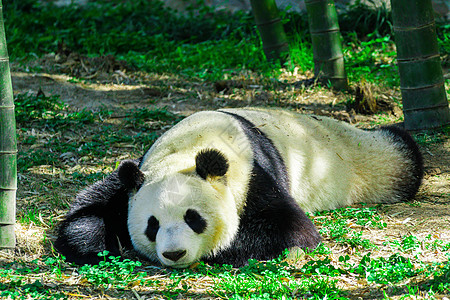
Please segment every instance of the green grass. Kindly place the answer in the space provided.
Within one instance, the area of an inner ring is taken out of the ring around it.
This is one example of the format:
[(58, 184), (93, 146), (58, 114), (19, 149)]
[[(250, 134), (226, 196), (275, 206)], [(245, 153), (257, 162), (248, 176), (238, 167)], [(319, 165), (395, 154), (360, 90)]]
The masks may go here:
[(35, 126), (45, 126), (50, 128), (59, 130), (63, 128), (76, 126), (79, 128), (88, 124), (92, 124), (99, 119), (105, 118), (112, 113), (107, 111), (95, 112), (84, 110), (73, 112), (68, 112), (68, 106), (61, 101), (57, 95), (53, 95), (48, 97), (42, 94), (34, 96), (29, 94), (19, 94), (14, 98), (15, 108), (16, 122), (20, 124), (29, 124)]
[[(286, 259), (288, 252), (275, 259), (265, 262), (250, 260), (248, 265), (237, 269), (227, 265), (218, 265), (210, 266), (200, 262), (194, 267), (180, 270), (174, 269), (146, 268), (141, 262), (117, 257), (109, 257), (106, 251), (98, 255), (105, 259), (97, 265), (87, 265), (75, 268), (65, 263), (64, 258), (58, 255), (29, 262), (11, 262), (0, 266), (0, 295), (14, 299), (23, 299), (27, 297), (43, 299), (64, 299), (72, 292), (60, 292), (55, 284), (48, 285), (39, 280), (32, 280), (33, 276), (40, 276), (58, 282), (63, 287), (70, 278), (82, 283), (82, 288), (90, 291), (99, 289), (108, 295), (118, 297), (126, 297), (137, 291), (149, 289), (165, 298), (174, 298), (181, 294), (190, 297), (198, 296), (196, 290), (206, 282), (206, 286), (202, 292), (202, 296), (232, 299), (291, 299), (298, 298), (327, 299), (346, 299), (349, 295), (349, 291), (338, 286), (338, 282), (344, 277), (353, 280), (365, 280), (382, 288), (393, 287), (391, 297), (398, 293), (412, 296), (425, 293), (430, 295), (435, 293), (444, 294), (450, 292), (450, 264), (448, 260), (438, 263), (424, 263), (416, 256), (410, 257), (411, 251), (423, 251), (430, 249), (437, 251), (445, 251), (450, 258), (450, 246), (441, 240), (428, 236), (423, 240), (412, 234), (390, 242), (397, 251), (387, 257), (375, 257), (369, 252), (351, 257), (347, 254), (336, 258), (323, 243), (315, 252), (307, 254), (302, 265), (292, 264)], [(316, 214), (314, 218), (326, 217), (354, 221), (358, 225), (363, 227), (385, 229), (385, 224), (375, 208), (364, 207), (358, 208), (349, 207)], [(338, 233), (335, 243), (343, 245), (348, 245), (347, 240), (340, 240)], [(329, 223), (323, 221), (322, 228), (330, 228)], [(411, 281), (417, 284), (402, 285), (404, 281)], [(358, 228), (347, 229), (347, 235)], [(386, 297), (390, 296), (384, 292)]]
[[(439, 143), (443, 142), (450, 134), (450, 125), (448, 125), (444, 127), (436, 130), (425, 132), (417, 133), (414, 135), (415, 139), (420, 145), (425, 146), (432, 144)], [(450, 102), (450, 97), (449, 100)]]
[[(12, 61), (24, 61), (56, 51), (63, 42), (70, 50), (89, 56), (97, 56), (111, 54), (126, 61), (136, 69), (151, 72), (176, 74), (201, 80), (215, 80), (222, 79), (229, 74), (247, 69), (257, 71), (265, 76), (276, 76), (277, 72), (265, 60), (252, 15), (245, 13), (230, 14), (226, 13), (215, 14), (208, 8), (204, 7), (197, 11), (188, 11), (186, 15), (176, 14), (158, 1), (98, 1), (82, 7), (68, 7), (58, 8), (51, 5), (38, 4), (33, 0), (5, 2), (5, 26), (10, 57)], [(389, 13), (384, 10), (377, 11), (361, 4), (350, 7), (340, 15), (347, 74), (351, 82), (358, 82), (363, 78), (368, 81), (391, 86), (399, 84), (390, 29)], [(287, 66), (291, 69), (295, 66), (304, 71), (313, 69), (311, 44), (305, 15), (293, 13), (284, 13), (286, 31), (289, 37), (291, 59)], [(439, 43), (443, 55), (450, 53), (449, 40), (449, 25), (438, 23)]]
[[(442, 293), (450, 292), (450, 262), (425, 264), (397, 253), (385, 258), (383, 257), (372, 258), (369, 252), (358, 261), (349, 263), (349, 256), (341, 256), (338, 261), (333, 261), (329, 258), (311, 259), (299, 269), (287, 262), (283, 255), (276, 259), (265, 262), (250, 260), (248, 265), (237, 269), (227, 265), (210, 266), (200, 263), (194, 268), (179, 270), (167, 270), (161, 269), (157, 272), (145, 270), (140, 262), (128, 260), (121, 260), (117, 257), (110, 257), (106, 261), (107, 253), (100, 253), (106, 259), (98, 265), (69, 268), (62, 257), (49, 257), (44, 262), (35, 261), (28, 263), (12, 262), (0, 268), (0, 296), (21, 299), (28, 296), (41, 299), (56, 299), (65, 298), (67, 293), (56, 292), (57, 286), (43, 284), (39, 279), (29, 281), (29, 276), (33, 274), (58, 281), (63, 284), (69, 273), (86, 288), (101, 289), (109, 295), (124, 295), (136, 288), (149, 288), (166, 297), (176, 297), (179, 293), (194, 296), (195, 283), (204, 280), (208, 282), (204, 296), (237, 299), (289, 299), (305, 297), (316, 299), (345, 299), (349, 293), (336, 285), (339, 277), (357, 278), (383, 286), (388, 285), (409, 293), (416, 291)], [(419, 284), (404, 286), (400, 283), (412, 278), (420, 278)]]
[(363, 79), (368, 82), (384, 82), (388, 86), (398, 86), (400, 82), (397, 73), (398, 73), (395, 60), (396, 56), (394, 42), (390, 35), (379, 37), (374, 33), (368, 35), (368, 41), (362, 41), (358, 39), (356, 33), (347, 35), (349, 40), (344, 49), (345, 58), (346, 58), (345, 66), (349, 81), (357, 82)]
[(376, 247), (370, 241), (370, 240), (362, 238), (362, 232), (354, 229), (362, 230), (364, 228), (375, 228), (382, 229), (386, 227), (386, 223), (382, 221), (375, 208), (368, 207), (354, 208), (347, 207), (335, 210), (320, 212), (315, 214), (314, 221), (316, 225), (321, 226), (320, 234), (325, 237), (356, 248), (366, 248), (368, 249)]
[[(431, 290), (450, 294), (450, 260), (446, 261), (447, 262), (435, 264), (430, 268), (432, 270), (430, 271), (433, 275), (433, 278), (425, 285), (426, 287), (431, 289)], [(450, 255), (446, 256), (450, 259)]]
[[(18, 131), (23, 147), (19, 148), (18, 165), (19, 171), (24, 171), (34, 166), (46, 165), (61, 166), (65, 164), (71, 164), (70, 159), (64, 160), (64, 156), (69, 158), (75, 155), (77, 158), (90, 157), (103, 157), (112, 154), (111, 150), (115, 144), (141, 145), (141, 149), (147, 149), (159, 136), (157, 130), (166, 125), (178, 122), (182, 118), (162, 108), (144, 108), (126, 111), (124, 125), (115, 126), (109, 122), (111, 111), (104, 111), (94, 112), (86, 110), (76, 111), (70, 111), (68, 106), (62, 103), (57, 96), (18, 94), (15, 99), (16, 120), (18, 124)], [(68, 137), (67, 134), (73, 133), (74, 129), (84, 133), (83, 143)], [(38, 138), (35, 132), (41, 132), (44, 137)], [(38, 144), (43, 147), (32, 147)]]
[(374, 282), (380, 284), (388, 284), (397, 283), (408, 278), (414, 277), (424, 271), (420, 268), (416, 268), (409, 258), (406, 258), (397, 253), (386, 258), (382, 257), (374, 259), (371, 259), (369, 255), (364, 256), (355, 271), (366, 278), (370, 282)]
[(178, 15), (163, 6), (161, 1), (142, 1), (128, 2), (117, 1), (92, 4), (85, 7), (70, 7), (60, 8), (35, 4), (30, 0), (28, 5), (14, 3), (5, 6), (5, 20), (7, 31), (9, 52), (12, 60), (29, 58), (56, 51), (60, 42), (64, 42), (68, 48), (79, 53), (93, 56), (112, 54), (127, 61), (136, 68), (150, 72), (175, 73), (189, 77), (194, 76), (199, 78), (218, 79), (224, 69), (235, 70), (245, 68), (260, 68), (264, 66), (268, 71), (268, 66), (264, 60), (258, 36), (254, 30), (253, 19), (251, 15), (241, 13), (232, 15), (225, 14), (212, 17), (209, 9), (205, 8), (196, 16), (193, 11), (186, 16)]
[[(229, 36), (239, 37), (242, 33), (249, 32), (248, 22), (244, 22), (251, 17), (243, 14), (227, 15), (221, 15), (214, 17), (204, 17), (211, 12), (204, 6), (200, 15), (195, 16), (193, 10), (187, 15), (178, 15), (163, 6), (163, 2), (142, 0), (130, 2), (116, 1), (99, 1), (91, 3), (84, 7), (68, 7), (58, 8), (51, 5), (38, 4), (35, 0), (5, 2), (5, 19), (7, 31), (11, 45), (10, 47), (18, 50), (11, 53), (12, 57), (22, 57), (32, 53), (39, 55), (56, 50), (57, 43), (63, 41), (72, 49), (79, 51), (84, 54), (90, 54), (127, 53), (131, 50), (145, 52), (155, 47), (164, 51), (173, 50), (177, 42), (197, 43), (212, 40), (217, 40)], [(23, 20), (24, 15), (32, 19)]]
[(78, 273), (90, 283), (97, 286), (101, 286), (107, 288), (111, 286), (114, 286), (119, 289), (125, 289), (130, 283), (139, 281), (140, 283), (146, 275), (144, 272), (134, 272), (136, 268), (142, 266), (141, 262), (132, 261), (128, 259), (122, 260), (118, 257), (111, 257), (107, 261), (108, 250), (98, 254), (105, 259), (97, 265), (92, 266), (86, 265), (79, 268)]

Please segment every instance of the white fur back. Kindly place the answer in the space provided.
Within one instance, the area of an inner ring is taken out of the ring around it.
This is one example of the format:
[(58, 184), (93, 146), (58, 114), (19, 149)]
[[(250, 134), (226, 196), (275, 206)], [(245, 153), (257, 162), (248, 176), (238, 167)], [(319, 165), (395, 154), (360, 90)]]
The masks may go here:
[(398, 201), (395, 190), (396, 182), (401, 178), (400, 173), (406, 170), (408, 163), (393, 141), (384, 131), (366, 131), (358, 129), (346, 123), (323, 117), (304, 115), (282, 110), (272, 110), (252, 108), (244, 110), (236, 109), (225, 110), (246, 118), (269, 137), (281, 154), (287, 167), (291, 186), (291, 193), (295, 199), (304, 210), (310, 212), (332, 209), (357, 202), (373, 203)]

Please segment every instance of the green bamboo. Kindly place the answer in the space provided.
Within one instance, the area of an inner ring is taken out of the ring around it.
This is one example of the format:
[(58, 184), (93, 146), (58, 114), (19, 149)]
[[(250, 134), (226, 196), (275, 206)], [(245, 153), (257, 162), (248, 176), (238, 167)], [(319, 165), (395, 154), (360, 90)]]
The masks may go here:
[(274, 61), (278, 60), (283, 64), (286, 60), (289, 49), (287, 39), (281, 19), (276, 5), (275, 0), (250, 0), (255, 20), (263, 45), (263, 49), (267, 59), (270, 61)]
[(336, 9), (333, 0), (305, 0), (306, 7), (308, 15), (309, 26), (312, 40), (314, 63), (315, 64), (314, 71), (316, 77), (322, 80), (329, 81), (335, 89), (347, 89), (347, 78), (344, 67), (344, 62), (342, 49), (341, 38)]
[(398, 64), (403, 105), (405, 128), (409, 130), (418, 130), (436, 128), (450, 123), (450, 113), (444, 85), (444, 81), (437, 41), (433, 8), (431, 0), (391, 0)]
[(0, 1), (0, 248), (15, 248), (15, 235), (14, 231), (15, 217), (15, 208), (17, 184), (17, 173), (16, 158), (17, 148), (13, 98), (10, 72), (3, 19), (3, 13), (2, 2)]

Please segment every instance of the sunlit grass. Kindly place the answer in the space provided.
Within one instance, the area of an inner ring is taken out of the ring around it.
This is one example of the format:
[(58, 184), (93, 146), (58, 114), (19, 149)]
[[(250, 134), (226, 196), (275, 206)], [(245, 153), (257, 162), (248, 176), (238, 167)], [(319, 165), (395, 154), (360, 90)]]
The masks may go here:
[[(135, 68), (149, 72), (169, 73), (206, 80), (219, 80), (231, 73), (247, 69), (259, 72), (268, 77), (276, 77), (279, 67), (268, 64), (264, 57), (261, 44), (253, 18), (249, 13), (230, 14), (226, 13), (215, 14), (212, 10), (206, 7), (197, 11), (190, 11), (186, 15), (176, 14), (157, 1), (105, 1), (93, 2), (86, 6), (58, 8), (50, 5), (38, 4), (31, 0), (5, 4), (5, 19), (10, 57), (12, 61), (24, 61), (35, 58), (47, 53), (56, 52), (63, 46), (70, 50), (84, 55), (95, 56), (111, 54), (126, 61)], [(363, 78), (368, 81), (389, 86), (398, 85), (399, 80), (395, 59), (395, 47), (389, 29), (388, 13), (381, 14), (366, 7), (351, 7), (348, 12), (341, 15), (346, 72), (350, 81), (357, 83)], [(286, 20), (285, 28), (289, 36), (290, 60), (286, 66), (288, 69), (296, 67), (303, 71), (313, 69), (312, 51), (305, 15), (291, 13), (283, 15)], [(448, 33), (450, 29), (447, 25), (438, 23), (439, 43), (443, 55), (450, 53)], [(366, 23), (356, 26), (351, 22), (360, 22), (364, 19)], [(350, 19), (356, 17), (359, 21)]]

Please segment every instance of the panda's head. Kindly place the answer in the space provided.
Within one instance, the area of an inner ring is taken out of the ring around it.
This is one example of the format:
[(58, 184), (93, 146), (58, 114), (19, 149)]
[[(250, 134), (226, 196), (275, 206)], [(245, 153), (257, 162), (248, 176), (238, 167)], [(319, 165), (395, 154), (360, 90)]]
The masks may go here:
[(195, 158), (195, 166), (175, 173), (166, 174), (156, 181), (143, 174), (135, 164), (129, 162), (122, 163), (119, 167), (119, 177), (128, 189), (139, 189), (130, 198), (128, 221), (128, 227), (134, 247), (138, 252), (152, 260), (159, 260), (163, 265), (181, 268), (186, 267), (205, 256), (211, 255), (230, 244), (237, 231), (239, 220), (237, 213), (235, 202), (227, 186), (227, 173), (229, 166), (228, 161), (222, 153), (215, 149), (207, 149), (199, 152)]

